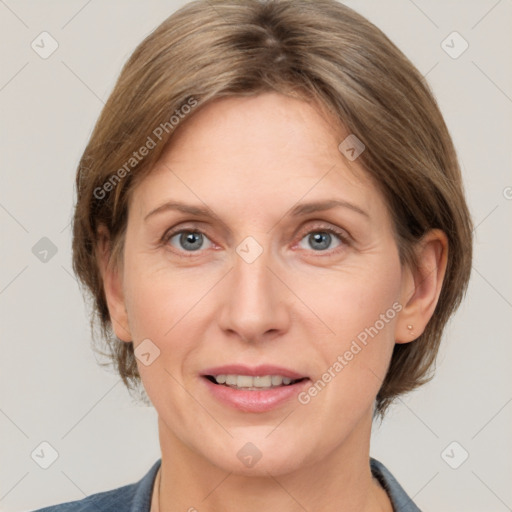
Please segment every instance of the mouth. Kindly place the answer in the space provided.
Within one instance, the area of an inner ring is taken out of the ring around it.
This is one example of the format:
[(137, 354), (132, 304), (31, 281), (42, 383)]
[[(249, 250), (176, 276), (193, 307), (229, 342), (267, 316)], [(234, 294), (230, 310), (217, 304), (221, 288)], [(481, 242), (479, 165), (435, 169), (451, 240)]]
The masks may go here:
[(255, 391), (262, 391), (286, 386), (290, 386), (308, 379), (305, 377), (294, 379), (280, 375), (266, 375), (256, 376), (237, 374), (219, 374), (217, 375), (205, 375), (206, 379), (215, 384), (228, 387), (235, 389)]
[(263, 413), (279, 407), (293, 400), (298, 394), (310, 382), (310, 378), (285, 368), (268, 365), (261, 365), (257, 367), (250, 367), (242, 365), (230, 365), (208, 369), (201, 373), (201, 377), (212, 397), (219, 403), (244, 412)]

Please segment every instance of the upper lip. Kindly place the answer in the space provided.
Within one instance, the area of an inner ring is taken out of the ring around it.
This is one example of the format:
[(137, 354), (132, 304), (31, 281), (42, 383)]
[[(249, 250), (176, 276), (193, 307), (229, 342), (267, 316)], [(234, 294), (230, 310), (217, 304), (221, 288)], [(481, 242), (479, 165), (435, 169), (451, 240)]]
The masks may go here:
[(209, 368), (201, 372), (203, 376), (234, 375), (262, 376), (271, 375), (277, 375), (289, 378), (295, 380), (308, 377), (286, 368), (278, 366), (265, 364), (256, 366), (248, 366), (241, 364), (232, 364), (230, 365), (226, 365)]

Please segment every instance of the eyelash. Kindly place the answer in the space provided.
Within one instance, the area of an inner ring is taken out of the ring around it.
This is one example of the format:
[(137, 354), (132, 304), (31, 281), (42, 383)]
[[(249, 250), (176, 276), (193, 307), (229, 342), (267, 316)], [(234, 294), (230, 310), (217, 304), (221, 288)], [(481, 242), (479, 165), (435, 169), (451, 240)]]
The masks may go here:
[[(305, 231), (300, 231), (300, 237), (297, 243), (299, 243), (308, 235), (315, 233), (328, 233), (337, 237), (342, 245), (334, 249), (322, 251), (311, 251), (316, 253), (321, 257), (326, 255), (322, 255), (324, 252), (328, 256), (336, 254), (350, 244), (349, 236), (345, 231), (325, 225), (315, 225), (315, 226)], [(193, 227), (187, 228), (183, 228), (167, 231), (162, 238), (161, 243), (170, 248), (169, 242), (176, 235), (184, 233), (197, 233), (203, 235), (211, 241), (205, 233), (199, 229)], [(181, 257), (188, 258), (196, 256), (196, 254), (201, 252), (201, 250), (195, 251), (185, 251), (172, 248), (171, 251)]]

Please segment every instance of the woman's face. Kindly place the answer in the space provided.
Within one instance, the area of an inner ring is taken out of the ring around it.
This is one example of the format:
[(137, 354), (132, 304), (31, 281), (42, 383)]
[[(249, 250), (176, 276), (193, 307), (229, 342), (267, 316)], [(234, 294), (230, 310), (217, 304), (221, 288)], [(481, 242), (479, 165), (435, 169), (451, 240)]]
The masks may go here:
[(135, 190), (130, 203), (123, 264), (116, 298), (109, 291), (109, 309), (117, 299), (120, 312), (112, 315), (118, 336), (134, 343), (143, 384), (159, 415), (161, 443), (174, 452), (196, 457), (231, 472), (280, 475), (327, 459), (357, 444), (368, 444), (374, 400), (386, 373), (401, 320), (400, 310), (410, 294), (410, 274), (401, 268), (390, 217), (382, 196), (354, 161), (350, 169), (338, 146), (345, 137), (310, 104), (272, 92), (256, 96), (218, 100), (195, 113), (179, 131), (152, 173)]

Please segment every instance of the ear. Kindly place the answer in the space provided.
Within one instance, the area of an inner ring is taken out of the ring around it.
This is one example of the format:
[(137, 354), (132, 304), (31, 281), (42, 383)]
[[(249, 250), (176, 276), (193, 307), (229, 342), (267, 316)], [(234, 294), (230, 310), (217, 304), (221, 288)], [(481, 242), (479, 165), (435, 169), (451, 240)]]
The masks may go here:
[(128, 317), (124, 297), (122, 278), (122, 269), (119, 268), (118, 263), (112, 260), (111, 255), (111, 246), (110, 235), (107, 228), (103, 225), (98, 228), (98, 241), (96, 249), (96, 256), (102, 278), (104, 290), (112, 326), (117, 337), (121, 340), (127, 342), (131, 342), (132, 338), (128, 323)]
[(448, 252), (448, 240), (446, 234), (438, 229), (432, 229), (418, 243), (415, 249), (417, 260), (417, 268), (404, 267), (404, 271), (400, 301), (403, 307), (399, 314), (395, 327), (395, 343), (406, 343), (415, 340), (424, 332), (425, 328), (433, 314), (438, 301), (446, 271)]

